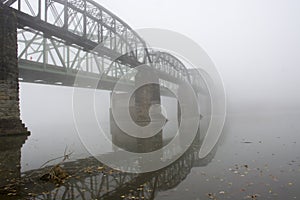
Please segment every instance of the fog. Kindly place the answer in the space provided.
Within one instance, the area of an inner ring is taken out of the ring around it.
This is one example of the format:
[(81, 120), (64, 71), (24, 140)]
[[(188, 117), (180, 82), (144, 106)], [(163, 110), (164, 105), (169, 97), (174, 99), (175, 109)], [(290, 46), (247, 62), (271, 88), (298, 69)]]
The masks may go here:
[[(156, 0), (150, 1), (130, 0), (125, 1), (119, 0), (95, 0), (100, 4), (110, 10), (135, 29), (144, 28), (160, 28), (172, 30), (187, 36), (199, 44), (207, 53), (214, 62), (223, 80), (227, 98), (227, 115), (270, 114), (276, 116), (280, 114), (295, 113), (299, 114), (300, 104), (299, 86), (300, 82), (299, 76), (300, 72), (300, 53), (300, 1), (273, 1), (249, 0), (205, 1), (201, 0), (175, 1), (168, 0), (160, 1)], [(76, 131), (72, 111), (72, 95), (73, 89), (61, 86), (54, 86), (20, 83), (21, 115), (23, 121), (32, 132), (41, 132), (37, 128), (57, 124), (70, 125)], [(109, 92), (97, 92), (98, 96), (103, 96), (100, 106), (105, 109), (97, 111), (103, 122), (108, 120)]]
[[(130, 0), (125, 1), (119, 0), (95, 0), (117, 15), (134, 29), (145, 28), (161, 28), (176, 31), (187, 36), (199, 44), (207, 53), (214, 62), (219, 71), (224, 83), (227, 97), (227, 115), (271, 114), (275, 116), (288, 113), (299, 113), (300, 105), (299, 85), (300, 81), (298, 77), (300, 73), (300, 53), (300, 1), (271, 1), (249, 0), (241, 1), (237, 0), (217, 1), (190, 0), (186, 1), (156, 0), (150, 1)], [(21, 115), (23, 121), (32, 132), (39, 132), (46, 127), (57, 126), (61, 124), (72, 127), (74, 133), (75, 127), (72, 110), (72, 95), (73, 89), (61, 86), (54, 86), (20, 83)], [(109, 92), (99, 92), (98, 96), (103, 96), (99, 106), (105, 108), (97, 112), (104, 123), (108, 120)]]
[(293, 0), (279, 0), (275, 1), (267, 0), (249, 0), (241, 1), (237, 0), (217, 1), (192, 0), (182, 1), (167, 0), (161, 1), (156, 0), (150, 1), (130, 0), (126, 1), (118, 0), (96, 0), (102, 5), (110, 10), (135, 29), (142, 28), (158, 28), (169, 29), (184, 34), (192, 39), (205, 49), (217, 67), (223, 79), (228, 101), (228, 114), (238, 113), (245, 114), (252, 112), (270, 113), (277, 112), (293, 112), (300, 109), (300, 100), (299, 89), (300, 81), (298, 77), (300, 72), (300, 36), (300, 2)]
[[(145, 28), (160, 28), (172, 30), (185, 35), (195, 41), (206, 51), (217, 67), (223, 80), (228, 102), (228, 114), (245, 114), (252, 112), (272, 113), (277, 112), (293, 112), (300, 109), (300, 99), (299, 90), (300, 80), (298, 76), (300, 72), (300, 59), (299, 55), (300, 49), (300, 2), (293, 0), (286, 1), (282, 0), (273, 1), (269, 0), (244, 0), (210, 1), (198, 0), (178, 1), (168, 0), (160, 1), (156, 0), (150, 1), (130, 0), (126, 1), (118, 0), (95, 0), (99, 3), (117, 15), (134, 29)], [(29, 99), (34, 94), (39, 94), (43, 87), (36, 86), (26, 92)], [(60, 90), (63, 96), (55, 95), (49, 95), (53, 98), (58, 97), (67, 102), (71, 101), (71, 96), (61, 98), (71, 91), (65, 92)], [(56, 100), (47, 98), (50, 104)], [(48, 87), (51, 91), (55, 88)], [(36, 101), (32, 98), (31, 102)], [(35, 107), (39, 105), (34, 103)]]
[[(224, 1), (208, 0), (188, 0), (184, 1), (174, 0), (153, 0), (149, 1), (133, 0), (95, 0), (130, 25), (133, 29), (148, 28), (159, 28), (172, 30), (185, 35), (200, 45), (207, 53), (215, 64), (223, 80), (227, 98), (227, 118), (219, 144), (215, 148), (205, 165), (195, 167), (189, 171), (189, 175), (174, 190), (160, 191), (157, 199), (180, 199), (185, 198), (192, 199), (207, 198), (207, 193), (221, 195), (228, 194), (227, 199), (246, 199), (250, 195), (259, 193), (262, 199), (292, 199), (299, 195), (299, 150), (300, 126), (298, 122), (300, 114), (300, 95), (299, 91), (300, 81), (299, 77), (300, 71), (300, 1), (292, 0), (228, 0)], [(72, 159), (90, 156), (88, 149), (89, 145), (85, 145), (76, 126), (74, 119), (73, 100), (73, 88), (61, 86), (43, 85), (32, 83), (20, 83), (20, 95), (21, 117), (23, 122), (31, 133), (30, 137), (22, 147), (22, 171), (38, 168), (48, 160), (61, 156), (67, 147), (68, 151), (73, 152)], [(102, 123), (104, 129), (109, 129), (109, 109), (110, 91), (95, 91), (95, 114)], [(177, 128), (177, 102), (162, 96), (162, 104), (168, 116), (169, 121), (164, 131), (172, 126)], [(249, 166), (249, 175), (234, 170), (239, 166)], [(86, 133), (90, 132), (89, 119), (86, 119)], [(174, 135), (164, 133), (164, 137), (170, 137)], [(243, 187), (247, 189), (245, 194)]]

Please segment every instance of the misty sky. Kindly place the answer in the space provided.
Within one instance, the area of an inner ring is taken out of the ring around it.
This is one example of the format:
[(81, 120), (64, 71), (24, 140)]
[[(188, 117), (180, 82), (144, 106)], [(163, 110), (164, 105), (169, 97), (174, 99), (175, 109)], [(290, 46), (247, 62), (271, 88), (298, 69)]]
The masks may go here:
[(140, 28), (166, 28), (184, 34), (195, 41), (204, 48), (215, 63), (223, 78), (229, 104), (229, 112), (265, 111), (294, 110), (300, 106), (300, 98), (299, 91), (300, 81), (298, 77), (300, 73), (300, 2), (296, 0), (229, 0), (223, 1), (209, 0), (188, 0), (184, 1), (172, 0), (153, 0), (149, 1), (133, 0), (95, 0), (114, 13), (135, 29)]
[[(300, 96), (299, 91), (300, 81), (299, 77), (300, 71), (300, 1), (294, 0), (228, 0), (224, 1), (208, 0), (188, 0), (184, 1), (172, 0), (153, 0), (149, 1), (143, 0), (95, 0), (114, 13), (135, 29), (144, 28), (163, 28), (178, 32), (187, 36), (199, 44), (208, 54), (216, 65), (224, 81), (228, 102), (228, 113), (242, 113), (247, 114), (251, 112), (294, 112), (300, 110)], [(22, 114), (31, 113), (32, 109), (39, 110), (43, 113), (48, 113), (43, 103), (48, 101), (53, 116), (58, 115), (56, 111), (64, 109), (68, 104), (68, 110), (72, 110), (72, 89), (68, 88), (27, 84), (21, 83), (21, 106)], [(59, 113), (62, 119), (67, 117)], [(59, 103), (64, 100), (65, 104)]]

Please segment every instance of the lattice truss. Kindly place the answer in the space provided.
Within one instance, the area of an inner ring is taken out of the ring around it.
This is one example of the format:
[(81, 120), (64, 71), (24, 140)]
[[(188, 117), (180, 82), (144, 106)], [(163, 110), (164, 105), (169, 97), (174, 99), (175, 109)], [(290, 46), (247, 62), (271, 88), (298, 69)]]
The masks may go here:
[[(130, 68), (133, 68), (139, 64), (146, 64), (153, 67), (161, 73), (167, 74), (174, 79), (187, 81), (191, 81), (189, 72), (180, 60), (168, 53), (151, 50), (146, 44), (144, 40), (124, 22), (116, 16), (98, 4), (90, 0), (0, 0), (5, 4), (12, 7), (20, 12), (32, 17), (34, 23), (40, 23), (45, 22), (50, 25), (60, 28), (63, 33), (76, 35), (80, 37), (81, 41), (86, 41), (95, 45), (96, 52), (83, 45), (77, 45), (68, 41), (63, 38), (58, 38), (44, 31), (36, 30), (29, 25), (18, 30), (19, 60), (29, 62), (35, 62), (34, 68), (39, 70), (70, 74), (76, 74), (79, 70), (91, 74), (104, 74), (111, 78), (119, 79), (122, 76), (127, 73)], [(162, 85), (169, 86), (171, 82), (161, 80)], [(135, 64), (128, 60), (134, 60)], [(127, 59), (120, 59), (125, 57)]]

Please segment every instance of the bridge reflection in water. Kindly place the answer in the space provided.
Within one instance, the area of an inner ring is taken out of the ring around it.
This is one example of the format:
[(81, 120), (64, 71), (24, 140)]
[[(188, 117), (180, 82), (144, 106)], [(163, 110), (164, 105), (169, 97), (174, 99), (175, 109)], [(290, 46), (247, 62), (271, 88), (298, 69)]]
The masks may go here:
[(139, 174), (131, 173), (126, 173), (112, 169), (100, 162), (93, 157), (88, 157), (73, 161), (66, 161), (60, 166), (71, 176), (64, 183), (58, 186), (51, 182), (47, 182), (40, 180), (41, 176), (50, 170), (54, 165), (28, 171), (21, 173), (20, 170), (21, 148), (27, 138), (26, 136), (12, 137), (5, 137), (1, 138), (1, 160), (0, 171), (1, 189), (2, 197), (6, 199), (10, 196), (10, 199), (99, 199), (154, 199), (158, 191), (165, 191), (176, 187), (187, 177), (193, 167), (205, 166), (211, 161), (214, 155), (213, 153), (204, 159), (200, 160), (198, 156), (198, 152), (201, 145), (200, 128), (198, 133), (192, 144), (189, 148), (180, 158), (170, 165), (157, 171), (153, 172)]

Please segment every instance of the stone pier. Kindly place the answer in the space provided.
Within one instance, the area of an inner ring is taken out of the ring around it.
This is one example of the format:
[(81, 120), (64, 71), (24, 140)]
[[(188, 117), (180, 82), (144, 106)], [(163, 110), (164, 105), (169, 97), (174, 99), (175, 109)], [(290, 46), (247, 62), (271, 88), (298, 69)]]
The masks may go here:
[[(141, 70), (143, 71), (137, 73), (135, 77), (135, 83), (137, 86), (142, 84), (146, 80), (153, 82), (153, 84), (147, 84), (140, 87), (135, 91), (134, 96), (134, 102), (135, 108), (133, 116), (134, 120), (138, 125), (142, 126), (146, 126), (151, 121), (149, 113), (149, 109), (154, 105), (160, 105), (161, 103), (160, 92), (159, 79), (157, 75), (150, 69), (148, 71), (144, 70)], [(161, 114), (161, 110), (156, 110), (157, 115)]]
[[(151, 70), (147, 71), (143, 70), (143, 72), (138, 72), (135, 77), (135, 82), (137, 86), (141, 83), (146, 80), (150, 80), (154, 83), (144, 85), (136, 90), (131, 98), (129, 107), (130, 113), (132, 119), (128, 119), (124, 116), (124, 120), (132, 120), (138, 125), (142, 127), (147, 126), (151, 122), (158, 120), (166, 120), (162, 114), (159, 105), (161, 104), (160, 93), (160, 89), (158, 76)], [(141, 153), (151, 152), (162, 148), (163, 144), (162, 130), (155, 135), (149, 138), (136, 138), (129, 135), (123, 132), (118, 126), (111, 115), (110, 119), (110, 123), (112, 138), (113, 143), (118, 146), (128, 151), (134, 152)], [(111, 102), (112, 106), (119, 110), (128, 109), (128, 106), (122, 105), (118, 102), (118, 99), (125, 98), (126, 94), (119, 93), (116, 102)], [(150, 116), (149, 111), (152, 105), (157, 105), (152, 111), (151, 119)]]
[(17, 50), (17, 20), (15, 15), (12, 11), (0, 7), (0, 136), (7, 135), (11, 135), (30, 134), (20, 120), (19, 95), (18, 69)]

